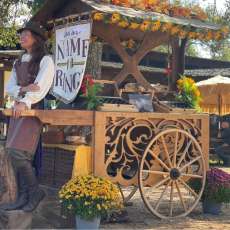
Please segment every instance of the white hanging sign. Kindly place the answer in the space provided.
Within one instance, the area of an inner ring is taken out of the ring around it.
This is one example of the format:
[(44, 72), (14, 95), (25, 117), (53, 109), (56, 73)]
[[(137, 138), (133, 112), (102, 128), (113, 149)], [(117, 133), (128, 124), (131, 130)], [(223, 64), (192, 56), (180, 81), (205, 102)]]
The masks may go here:
[(88, 54), (90, 40), (91, 34), (91, 22), (78, 22), (78, 24), (72, 24), (61, 28), (57, 28), (55, 32), (56, 41), (55, 44), (55, 76), (51, 92), (55, 97), (67, 104), (72, 102), (78, 94), (83, 78), (85, 70)]

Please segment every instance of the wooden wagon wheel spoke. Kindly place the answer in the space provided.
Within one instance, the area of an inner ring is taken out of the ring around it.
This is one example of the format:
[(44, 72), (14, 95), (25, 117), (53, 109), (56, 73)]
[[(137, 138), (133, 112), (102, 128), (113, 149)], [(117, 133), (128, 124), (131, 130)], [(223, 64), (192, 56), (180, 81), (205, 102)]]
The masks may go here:
[(187, 212), (187, 209), (182, 196), (181, 192), (179, 188), (178, 182), (176, 181), (175, 180), (175, 185), (179, 196), (180, 200), (185, 211)]
[(170, 213), (169, 211), (170, 218), (172, 216), (173, 212), (173, 199), (174, 185), (174, 181), (172, 181), (171, 184), (170, 199)]
[(182, 180), (180, 179), (178, 180), (180, 184), (181, 182), (182, 186), (183, 184), (185, 188), (192, 193), (195, 197), (196, 199), (198, 196), (198, 194), (187, 184)]
[(192, 144), (192, 140), (190, 140), (186, 147), (179, 160), (177, 164), (177, 167), (179, 167), (185, 157), (188, 150), (191, 144)]
[(169, 154), (168, 149), (166, 145), (165, 140), (162, 134), (161, 138), (163, 145), (166, 155), (168, 161), (169, 163), (169, 165), (172, 169), (173, 167), (172, 162), (171, 162)]
[[(187, 131), (176, 128), (167, 129), (158, 133), (148, 145), (144, 153), (140, 163), (140, 167), (138, 173), (139, 187), (141, 196), (145, 204), (151, 213), (161, 218), (170, 218), (183, 217), (189, 214), (197, 205), (202, 195), (204, 189), (206, 176), (204, 157), (200, 145), (194, 137), (189, 133)], [(191, 180), (196, 179), (201, 180), (201, 189), (198, 191), (194, 191), (187, 182)], [(157, 153), (159, 153), (159, 149), (165, 151), (165, 160), (160, 159)], [(192, 154), (196, 149), (196, 154), (193, 158), (185, 156), (190, 148)], [(166, 136), (173, 140), (175, 144), (172, 149), (172, 142), (166, 142)], [(185, 147), (181, 154), (178, 150), (178, 145), (180, 142), (180, 145)], [(159, 164), (159, 168), (150, 169), (155, 164)], [(168, 155), (171, 161), (171, 164), (168, 163)], [(146, 168), (146, 162), (149, 162), (148, 167), (150, 168)], [(149, 173), (148, 177), (145, 177), (145, 173)], [(149, 154), (154, 156), (150, 159)], [(167, 193), (170, 198), (165, 197)], [(169, 189), (170, 185), (172, 189)], [(165, 161), (167, 165), (165, 166)]]
[(201, 160), (201, 156), (199, 156), (197, 157), (190, 162), (183, 166), (180, 170), (181, 172), (186, 168), (193, 164), (195, 162), (199, 160), (200, 158)]
[(149, 151), (149, 152), (159, 164), (165, 168), (169, 173), (170, 169), (158, 156), (157, 156), (150, 150)]
[(176, 156), (177, 152), (178, 138), (179, 136), (177, 131), (176, 133), (175, 144), (174, 148), (175, 146), (174, 150), (173, 159), (173, 167), (176, 167)]
[(162, 185), (169, 180), (170, 180), (170, 177), (168, 177), (164, 179), (156, 184), (152, 187), (150, 188), (153, 189), (157, 188)]
[(197, 178), (201, 179), (204, 177), (200, 175), (191, 174), (181, 173), (181, 176), (186, 177), (193, 178)]
[(169, 176), (169, 172), (156, 171), (150, 170), (142, 170), (142, 172), (154, 174), (159, 175), (165, 175)]
[(171, 180), (170, 180), (165, 187), (165, 188), (161, 194), (161, 195), (155, 207), (156, 212), (157, 211), (161, 202), (163, 197), (169, 186), (171, 182)]

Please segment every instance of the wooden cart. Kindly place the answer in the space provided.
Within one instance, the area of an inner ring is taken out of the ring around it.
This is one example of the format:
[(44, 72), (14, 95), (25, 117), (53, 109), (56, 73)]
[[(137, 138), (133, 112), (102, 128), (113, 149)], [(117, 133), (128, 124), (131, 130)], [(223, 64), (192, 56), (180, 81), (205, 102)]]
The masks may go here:
[[(206, 171), (208, 167), (209, 133), (209, 115), (190, 112), (149, 113), (88, 111), (70, 110), (41, 111), (29, 110), (23, 116), (37, 116), (44, 124), (59, 125), (76, 125), (92, 127), (93, 149), (92, 156), (93, 160), (92, 170), (94, 175), (108, 178), (122, 187), (131, 187), (130, 192), (123, 196), (125, 202), (132, 198), (138, 188), (144, 202), (151, 213), (161, 218), (170, 218), (188, 215), (198, 203), (204, 188)], [(122, 61), (123, 65), (119, 72), (115, 74), (102, 79), (115, 81), (119, 89), (123, 83), (130, 77), (147, 91), (156, 91), (139, 69), (140, 63), (147, 54), (156, 47), (165, 44), (172, 47), (172, 52), (168, 61), (172, 70), (169, 79), (169, 90), (175, 89), (176, 84), (179, 74), (183, 74), (185, 61), (184, 57), (186, 44), (188, 40), (187, 31), (193, 31), (196, 36), (203, 30), (205, 36), (208, 31), (218, 32), (222, 27), (201, 21), (171, 16), (143, 10), (111, 5), (101, 1), (85, 0), (71, 0), (67, 1), (61, 0), (54, 4), (49, 0), (31, 20), (40, 22), (52, 29), (54, 25), (93, 18), (92, 34), (110, 45), (116, 52)], [(130, 39), (134, 40), (137, 46), (131, 53), (122, 45), (122, 41), (127, 41)], [(116, 23), (111, 23), (114, 11), (120, 14), (119, 18), (126, 22), (126, 26), (119, 26), (121, 20)], [(156, 30), (152, 27), (157, 22), (169, 29)], [(180, 29), (185, 28), (187, 36), (181, 36)], [(10, 117), (11, 111), (5, 109), (4, 113)], [(96, 67), (100, 66), (100, 59), (96, 57), (94, 61), (98, 60)], [(94, 16), (99, 12), (100, 20)], [(145, 26), (151, 24), (144, 30), (139, 28)], [(176, 29), (176, 33), (171, 33), (172, 28)], [(96, 70), (95, 66), (91, 66), (91, 70)], [(137, 27), (133, 28), (133, 21)]]
[[(170, 218), (182, 216), (186, 216), (195, 208), (199, 201), (205, 185), (205, 176), (208, 165), (209, 133), (209, 118), (207, 114), (189, 113), (184, 114), (178, 113), (136, 113), (87, 111), (71, 110), (28, 110), (22, 116), (37, 116), (44, 124), (59, 125), (69, 125), (92, 126), (93, 150), (92, 155), (93, 161), (92, 170), (94, 175), (105, 177), (118, 184), (122, 187), (127, 187), (131, 188), (129, 193), (123, 196), (125, 202), (132, 198), (138, 188), (145, 204), (151, 213), (161, 218)], [(192, 185), (193, 182), (199, 183), (202, 187), (197, 190)], [(11, 110), (3, 110), (5, 115), (10, 116), (12, 112)]]

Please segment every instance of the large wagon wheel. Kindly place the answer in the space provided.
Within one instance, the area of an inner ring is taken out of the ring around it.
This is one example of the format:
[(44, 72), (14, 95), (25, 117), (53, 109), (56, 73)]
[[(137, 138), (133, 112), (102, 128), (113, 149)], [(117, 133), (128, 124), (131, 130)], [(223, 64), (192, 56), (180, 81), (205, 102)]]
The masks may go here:
[(187, 215), (195, 208), (199, 201), (203, 192), (205, 183), (206, 175), (205, 163), (201, 148), (199, 144), (193, 136), (184, 130), (176, 129), (168, 129), (157, 134), (154, 139), (150, 142), (145, 151), (140, 164), (139, 173), (139, 187), (142, 198), (145, 204), (152, 214), (164, 219), (169, 218), (182, 217)]

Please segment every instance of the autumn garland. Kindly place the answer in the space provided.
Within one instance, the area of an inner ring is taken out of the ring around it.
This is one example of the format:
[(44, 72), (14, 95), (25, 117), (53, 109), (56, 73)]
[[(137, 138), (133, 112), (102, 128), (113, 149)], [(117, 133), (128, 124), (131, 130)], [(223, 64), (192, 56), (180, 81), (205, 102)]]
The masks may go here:
[(150, 11), (168, 15), (175, 17), (183, 17), (189, 19), (194, 18), (200, 20), (205, 20), (207, 19), (207, 15), (199, 5), (195, 5), (190, 8), (182, 6), (178, 3), (179, 4), (170, 4), (168, 0), (102, 0), (103, 3), (113, 4), (114, 5), (132, 8), (139, 10)]
[(204, 30), (193, 28), (194, 27), (185, 26), (174, 24), (170, 22), (162, 22), (159, 20), (155, 21), (136, 19), (129, 18), (120, 14), (120, 13), (116, 12), (111, 15), (111, 14), (104, 13), (100, 12), (97, 12), (93, 14), (93, 20), (98, 21), (103, 21), (104, 23), (117, 25), (125, 29), (132, 29), (134, 30), (138, 29), (144, 32), (147, 31), (151, 31), (155, 32), (157, 31), (166, 32), (173, 36), (177, 36), (182, 39), (186, 38), (193, 39), (197, 39), (205, 41), (215, 40), (218, 41), (224, 38), (228, 35), (230, 29), (226, 26), (222, 27), (221, 29), (217, 31), (209, 30)]

